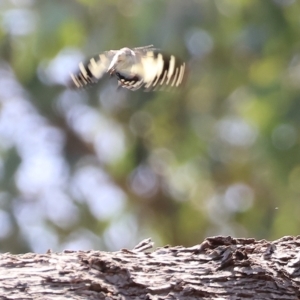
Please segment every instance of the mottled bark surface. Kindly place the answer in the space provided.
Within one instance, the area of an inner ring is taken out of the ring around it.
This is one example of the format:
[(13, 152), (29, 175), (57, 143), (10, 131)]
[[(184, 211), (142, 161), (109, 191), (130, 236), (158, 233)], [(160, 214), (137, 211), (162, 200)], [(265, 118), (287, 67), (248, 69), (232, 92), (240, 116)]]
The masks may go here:
[(152, 245), (150, 240), (145, 240), (132, 250), (123, 250), (111, 253), (98, 251), (78, 252), (67, 251), (59, 253), (12, 255), (7, 253), (0, 255), (0, 299), (154, 299), (292, 299), (300, 299), (300, 254), (299, 250), (300, 242), (300, 237), (285, 237), (274, 242), (258, 241), (251, 239), (236, 239), (229, 237), (215, 237), (206, 239), (202, 244), (187, 248), (179, 246), (159, 248), (152, 252), (148, 251)]

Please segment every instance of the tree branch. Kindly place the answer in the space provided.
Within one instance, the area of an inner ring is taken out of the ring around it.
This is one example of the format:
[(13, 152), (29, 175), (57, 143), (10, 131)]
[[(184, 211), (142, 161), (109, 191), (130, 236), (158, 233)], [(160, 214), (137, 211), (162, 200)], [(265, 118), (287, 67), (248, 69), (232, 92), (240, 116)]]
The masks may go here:
[(187, 248), (179, 246), (159, 248), (152, 252), (143, 252), (153, 246), (150, 239), (144, 240), (132, 250), (123, 249), (116, 252), (86, 251), (66, 251), (59, 253), (33, 254), (14, 255), (7, 253), (0, 255), (0, 299), (150, 299), (279, 299), (283, 300), (300, 299), (300, 256), (298, 248), (300, 244), (300, 237), (285, 237), (273, 242), (263, 240), (259, 241), (252, 239), (237, 239), (219, 236), (206, 239), (202, 244)]

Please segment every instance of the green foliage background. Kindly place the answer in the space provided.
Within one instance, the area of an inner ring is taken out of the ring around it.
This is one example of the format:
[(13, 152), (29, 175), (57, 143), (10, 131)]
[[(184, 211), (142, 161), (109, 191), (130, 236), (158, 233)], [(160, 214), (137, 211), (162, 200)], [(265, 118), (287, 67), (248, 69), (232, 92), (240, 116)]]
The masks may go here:
[[(300, 225), (300, 147), (299, 140), (300, 116), (299, 93), (300, 71), (300, 3), (292, 0), (261, 1), (257, 0), (101, 0), (50, 0), (1, 0), (0, 5), (0, 204), (0, 250), (16, 253), (30, 251), (43, 252), (50, 248), (57, 251), (67, 248), (114, 250), (124, 247), (131, 247), (144, 238), (151, 236), (157, 245), (172, 244), (192, 245), (201, 242), (205, 237), (217, 234), (270, 239), (275, 239), (285, 235), (298, 235)], [(62, 85), (81, 60), (105, 50), (142, 46), (152, 44), (185, 60), (190, 68), (186, 87), (175, 93), (158, 92), (152, 93), (117, 91), (115, 80), (106, 78), (96, 86), (84, 91), (70, 91)]]

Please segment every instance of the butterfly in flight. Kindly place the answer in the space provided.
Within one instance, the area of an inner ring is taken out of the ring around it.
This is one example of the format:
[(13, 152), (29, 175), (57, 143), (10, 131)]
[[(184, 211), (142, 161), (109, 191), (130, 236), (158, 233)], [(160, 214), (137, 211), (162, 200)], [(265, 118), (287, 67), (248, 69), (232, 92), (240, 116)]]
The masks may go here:
[(118, 80), (118, 86), (124, 88), (134, 91), (140, 89), (147, 91), (163, 89), (169, 87), (178, 87), (183, 84), (186, 74), (186, 64), (173, 55), (166, 54), (153, 47), (153, 45), (135, 48), (123, 48), (119, 50), (112, 50), (102, 53), (97, 56), (92, 58), (86, 63), (80, 63), (78, 72), (75, 74), (71, 74), (71, 87), (82, 88), (96, 83), (107, 73), (112, 76), (116, 76)]

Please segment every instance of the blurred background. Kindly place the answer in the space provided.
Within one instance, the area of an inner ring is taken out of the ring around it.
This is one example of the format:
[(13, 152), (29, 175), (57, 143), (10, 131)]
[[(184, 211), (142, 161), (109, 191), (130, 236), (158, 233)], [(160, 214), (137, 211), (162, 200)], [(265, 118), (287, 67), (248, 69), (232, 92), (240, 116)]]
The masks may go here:
[[(144, 238), (151, 237), (158, 247), (166, 244), (190, 246), (202, 242), (205, 237), (215, 235), (226, 235), (272, 239), (299, 234), (300, 220), (300, 2), (293, 0), (143, 0), (63, 0), (0, 0), (0, 251), (15, 253), (70, 249), (83, 249), (117, 250), (124, 247), (132, 247)], [(181, 57), (189, 65), (189, 77), (185, 87), (174, 93), (116, 90), (117, 81), (108, 77), (92, 88), (76, 91), (67, 89), (64, 85), (80, 62), (105, 50), (144, 46), (150, 44)]]

